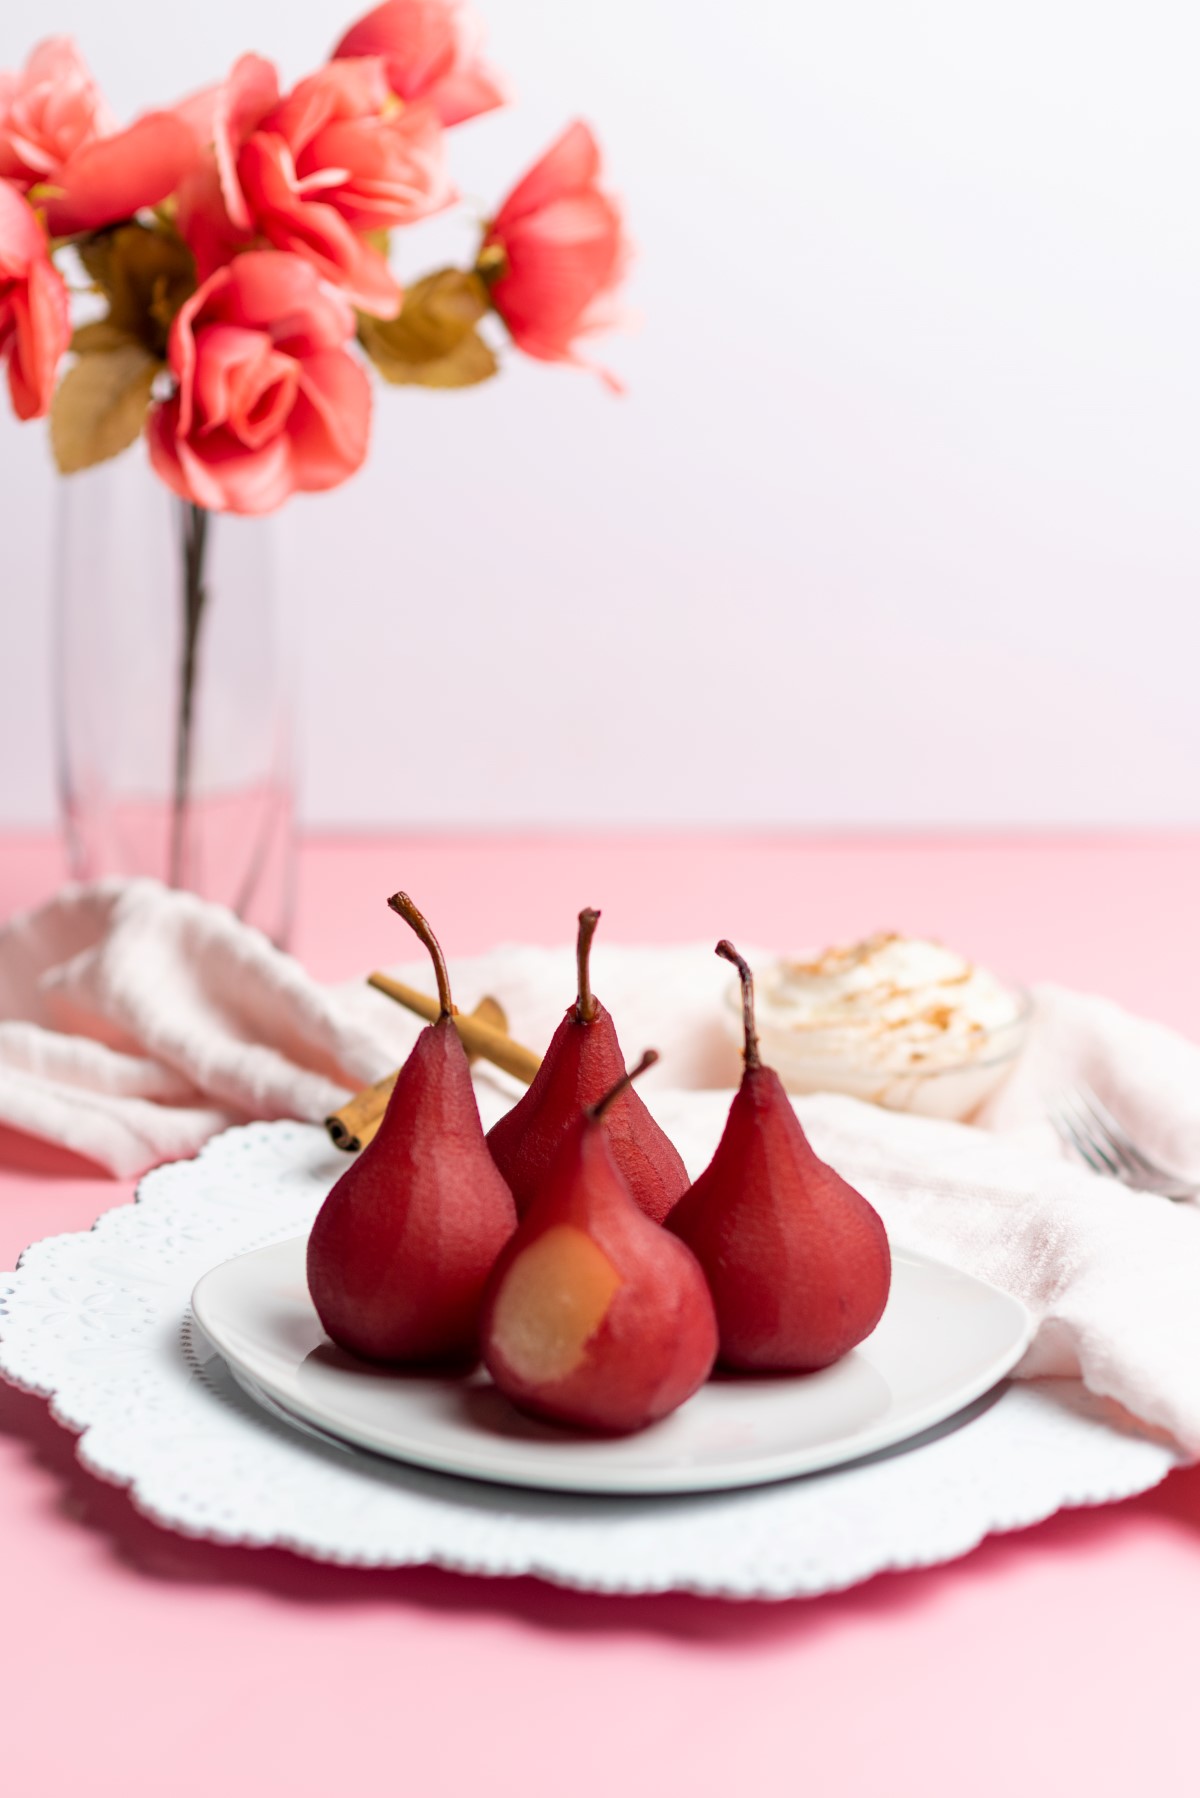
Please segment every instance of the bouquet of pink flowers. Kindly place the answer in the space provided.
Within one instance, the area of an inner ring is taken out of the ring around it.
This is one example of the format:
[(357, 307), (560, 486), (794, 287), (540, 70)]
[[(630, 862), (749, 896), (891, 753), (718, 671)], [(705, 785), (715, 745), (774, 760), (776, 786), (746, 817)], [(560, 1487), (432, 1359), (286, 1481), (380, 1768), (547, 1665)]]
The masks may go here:
[[(572, 123), (482, 228), (473, 267), (440, 269), (402, 290), (388, 261), (389, 234), (456, 202), (446, 163), (447, 130), (504, 102), (504, 88), (481, 55), (477, 24), (458, 0), (387, 0), (348, 30), (324, 66), (283, 94), (274, 64), (247, 54), (218, 85), (118, 129), (73, 42), (60, 37), (39, 44), (20, 73), (0, 73), (0, 348), (16, 413), (23, 419), (49, 415), (52, 449), (63, 473), (84, 468), (119, 453), (145, 432), (153, 469), (192, 508), (257, 515), (278, 507), (295, 492), (334, 488), (364, 463), (370, 430), (370, 385), (364, 358), (390, 383), (463, 388), (498, 372), (487, 320), (497, 318), (518, 350), (544, 361), (580, 363), (579, 341), (608, 323), (628, 253), (619, 207), (599, 184), (599, 150), (587, 125)], [(84, 272), (86, 287), (104, 310), (72, 330), (67, 282), (60, 266)]]
[[(0, 357), (19, 418), (47, 416), (57, 467), (67, 474), (110, 459), (145, 435), (151, 466), (180, 503), (182, 623), (166, 876), (175, 886), (189, 882), (194, 721), (201, 622), (208, 608), (207, 544), (212, 513), (267, 514), (295, 493), (332, 489), (357, 471), (367, 455), (371, 410), (370, 364), (387, 382), (445, 388), (473, 386), (495, 375), (504, 332), (519, 351), (543, 361), (581, 363), (580, 341), (614, 320), (613, 299), (628, 257), (620, 209), (599, 184), (599, 150), (587, 125), (572, 123), (482, 227), (471, 267), (443, 267), (402, 289), (388, 260), (391, 234), (456, 202), (445, 156), (448, 130), (504, 103), (504, 88), (481, 54), (479, 27), (460, 0), (386, 0), (348, 30), (325, 65), (284, 94), (274, 64), (247, 54), (219, 84), (119, 128), (71, 39), (43, 41), (20, 73), (0, 73)], [(72, 322), (68, 281), (86, 296), (86, 314)]]

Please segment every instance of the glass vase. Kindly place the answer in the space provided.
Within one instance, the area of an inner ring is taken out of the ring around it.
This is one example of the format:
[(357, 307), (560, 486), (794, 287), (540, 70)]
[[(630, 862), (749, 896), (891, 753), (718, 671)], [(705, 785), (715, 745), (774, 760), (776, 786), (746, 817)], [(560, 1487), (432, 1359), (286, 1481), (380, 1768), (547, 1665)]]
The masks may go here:
[(57, 720), (61, 803), (73, 876), (146, 875), (222, 903), (282, 945), (290, 933), (295, 877), (294, 788), (290, 723), (290, 660), (278, 610), (269, 520), (203, 512), (176, 498), (151, 474), (142, 447), (59, 483)]

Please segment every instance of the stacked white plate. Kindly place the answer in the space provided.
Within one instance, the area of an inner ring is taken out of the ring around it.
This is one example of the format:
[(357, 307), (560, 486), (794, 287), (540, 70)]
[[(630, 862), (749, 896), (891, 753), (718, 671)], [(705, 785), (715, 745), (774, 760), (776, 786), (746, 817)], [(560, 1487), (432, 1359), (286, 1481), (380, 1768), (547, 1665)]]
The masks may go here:
[(1028, 1315), (1012, 1298), (897, 1247), (893, 1296), (877, 1332), (838, 1367), (802, 1379), (716, 1380), (663, 1424), (619, 1443), (576, 1439), (518, 1417), (479, 1374), (469, 1382), (412, 1378), (355, 1364), (325, 1343), (304, 1286), (303, 1234), (344, 1161), (317, 1128), (279, 1122), (229, 1131), (193, 1161), (159, 1169), (143, 1181), (137, 1204), (109, 1212), (94, 1231), (35, 1244), (16, 1274), (0, 1278), (0, 1373), (52, 1398), (57, 1415), (81, 1433), (80, 1456), (161, 1523), (220, 1541), (279, 1545), (320, 1558), (384, 1567), (426, 1562), (483, 1574), (529, 1574), (604, 1591), (684, 1590), (741, 1597), (782, 1597), (843, 1587), (883, 1569), (934, 1563), (964, 1553), (991, 1530), (1019, 1528), (1063, 1506), (1105, 1502), (1149, 1488), (1178, 1462), (1172, 1449), (1121, 1428), (1072, 1381), (999, 1385), (1028, 1342)]

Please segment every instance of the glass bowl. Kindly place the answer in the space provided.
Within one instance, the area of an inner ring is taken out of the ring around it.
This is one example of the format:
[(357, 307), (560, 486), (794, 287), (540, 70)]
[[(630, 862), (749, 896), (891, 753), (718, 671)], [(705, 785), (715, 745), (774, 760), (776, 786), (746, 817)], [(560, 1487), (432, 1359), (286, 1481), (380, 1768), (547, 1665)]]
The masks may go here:
[[(970, 1121), (1008, 1077), (1025, 1047), (1035, 1002), (1027, 989), (1007, 982), (1014, 1001), (1014, 1015), (1003, 1023), (982, 1030), (969, 1054), (953, 1060), (941, 1059), (925, 1067), (910, 1062), (846, 1058), (813, 1058), (789, 1028), (764, 1018), (757, 1026), (762, 1061), (776, 1070), (788, 1092), (798, 1095), (825, 1092), (842, 1093), (890, 1109), (961, 1122)], [(725, 991), (725, 1021), (739, 1045), (743, 1042), (741, 985), (735, 981)]]

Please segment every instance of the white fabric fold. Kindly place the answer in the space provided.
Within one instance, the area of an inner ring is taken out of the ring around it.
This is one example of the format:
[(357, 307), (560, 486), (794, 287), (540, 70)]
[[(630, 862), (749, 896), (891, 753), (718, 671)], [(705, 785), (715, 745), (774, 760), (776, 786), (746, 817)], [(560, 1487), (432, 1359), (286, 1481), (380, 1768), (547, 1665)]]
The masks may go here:
[[(1143, 1147), (1182, 1175), (1200, 1179), (1200, 1048), (1106, 1000), (1040, 987), (1030, 1044), (1017, 1071), (975, 1126), (898, 1115), (830, 1094), (796, 1103), (816, 1147), (879, 1206), (895, 1245), (923, 1251), (991, 1281), (1025, 1301), (1039, 1323), (1021, 1375), (1070, 1375), (1200, 1457), (1200, 1205), (1175, 1205), (1099, 1178), (1065, 1156), (1047, 1120), (1047, 1102), (1074, 1079), (1087, 1078)], [(253, 1117), (320, 1120), (353, 1090), (394, 1067), (414, 1041), (421, 1023), (360, 982), (328, 989), (225, 910), (145, 880), (69, 887), (48, 904), (0, 928), (0, 1122), (65, 1146), (124, 1177), (196, 1151), (216, 1131)], [(731, 973), (708, 946), (625, 948), (596, 944), (593, 985), (615, 1017), (629, 1059), (652, 1043), (663, 1056), (641, 1089), (697, 1174), (718, 1138), (739, 1066), (734, 1014), (724, 1000)], [(489, 991), (505, 1006), (513, 1035), (541, 1049), (573, 995), (573, 948), (511, 946), (451, 967), (458, 1003), (467, 1010)], [(520, 1089), (482, 1064), (475, 1075), (485, 1113), (495, 1117)], [(395, 971), (432, 991), (429, 965), (413, 959)]]

